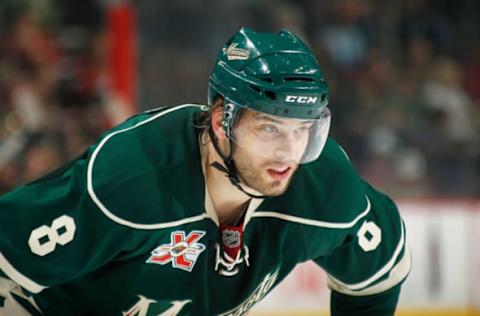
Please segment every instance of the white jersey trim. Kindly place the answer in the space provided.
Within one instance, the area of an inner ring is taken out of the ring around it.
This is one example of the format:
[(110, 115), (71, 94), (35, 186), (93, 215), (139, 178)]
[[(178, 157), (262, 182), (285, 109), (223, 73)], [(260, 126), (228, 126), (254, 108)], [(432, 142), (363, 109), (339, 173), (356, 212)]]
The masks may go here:
[(358, 296), (370, 295), (377, 294), (383, 292), (392, 288), (402, 281), (409, 273), (411, 268), (411, 253), (409, 247), (405, 245), (405, 250), (404, 255), (400, 261), (390, 270), (388, 278), (376, 284), (361, 290), (354, 291), (346, 287), (342, 283), (330, 276), (328, 276), (327, 280), (327, 284), (329, 288), (336, 291), (347, 295)]
[(184, 105), (177, 106), (159, 113), (147, 119), (127, 128), (113, 132), (104, 138), (95, 149), (89, 161), (87, 171), (87, 189), (90, 196), (93, 201), (97, 206), (108, 218), (117, 223), (125, 226), (138, 229), (149, 230), (169, 228), (193, 222), (200, 221), (208, 217), (205, 213), (196, 216), (184, 218), (179, 220), (164, 223), (146, 224), (135, 223), (124, 219), (114, 214), (100, 201), (95, 192), (93, 186), (93, 168), (97, 157), (100, 151), (107, 141), (119, 134), (133, 129), (148, 123), (164, 115), (177, 110), (188, 107), (203, 107), (200, 105), (186, 104)]
[(37, 314), (42, 315), (42, 313), (40, 309), (35, 301), (32, 296), (27, 296), (24, 291), (22, 287), (13, 281), (6, 278), (0, 277), (0, 297), (3, 297), (3, 303), (0, 307), (0, 315), (32, 316), (32, 314), (24, 308), (24, 306), (18, 302), (16, 298), (12, 294), (20, 297), (29, 303), (37, 312)]
[[(338, 284), (342, 288), (353, 291), (357, 291), (366, 287), (380, 278), (388, 272), (391, 271), (402, 249), (405, 249), (407, 252), (408, 247), (404, 247), (405, 243), (405, 239), (404, 226), (402, 221), (401, 230), (401, 236), (396, 248), (391, 258), (383, 267), (370, 277), (362, 282), (351, 284), (344, 283), (339, 280), (334, 278), (335, 277), (329, 276), (329, 277), (334, 284)], [(407, 260), (405, 254), (402, 258), (403, 261)], [(408, 264), (408, 271), (410, 267)]]
[(367, 206), (365, 210), (361, 213), (353, 220), (351, 222), (341, 223), (330, 222), (314, 220), (290, 215), (277, 212), (264, 212), (262, 211), (253, 213), (252, 217), (271, 217), (292, 222), (313, 226), (327, 228), (345, 229), (353, 227), (358, 221), (369, 213), (371, 206), (369, 198), (365, 196), (367, 202)]
[(29, 291), (33, 293), (38, 293), (45, 289), (46, 287), (39, 284), (24, 275), (14, 268), (0, 251), (0, 270), (4, 272), (7, 277)]

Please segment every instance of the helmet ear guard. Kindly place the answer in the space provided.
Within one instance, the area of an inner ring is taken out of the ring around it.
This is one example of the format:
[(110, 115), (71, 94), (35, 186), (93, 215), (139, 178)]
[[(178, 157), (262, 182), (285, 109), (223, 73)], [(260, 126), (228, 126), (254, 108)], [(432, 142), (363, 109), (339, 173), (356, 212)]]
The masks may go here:
[(208, 103), (211, 107), (217, 102), (218, 98), (223, 98), (222, 111), (222, 119), (219, 121), (221, 126), (222, 126), (224, 131), (227, 136), (231, 136), (231, 128), (234, 124), (238, 118), (238, 114), (242, 108), (241, 106), (237, 106), (230, 100), (224, 97), (219, 93), (216, 92), (211, 85), (209, 86)]

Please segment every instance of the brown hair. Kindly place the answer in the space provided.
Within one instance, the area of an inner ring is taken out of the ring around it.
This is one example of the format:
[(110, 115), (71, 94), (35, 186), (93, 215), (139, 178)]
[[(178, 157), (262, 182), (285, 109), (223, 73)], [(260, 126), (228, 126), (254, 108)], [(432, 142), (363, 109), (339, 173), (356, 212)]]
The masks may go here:
[(213, 105), (209, 106), (209, 110), (207, 111), (200, 111), (195, 118), (194, 124), (195, 128), (199, 129), (200, 130), (207, 130), (211, 125), (211, 115), (214, 110), (219, 107), (223, 107), (223, 99), (221, 96), (217, 96), (214, 101)]

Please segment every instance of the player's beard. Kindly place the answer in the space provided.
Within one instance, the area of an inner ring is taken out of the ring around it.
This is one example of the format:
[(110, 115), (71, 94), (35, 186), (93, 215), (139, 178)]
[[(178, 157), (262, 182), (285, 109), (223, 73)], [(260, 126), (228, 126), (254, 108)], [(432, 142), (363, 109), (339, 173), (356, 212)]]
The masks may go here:
[(278, 196), (282, 194), (287, 190), (289, 185), (298, 166), (297, 164), (290, 164), (291, 169), (289, 177), (283, 180), (275, 180), (268, 176), (267, 172), (267, 168), (272, 165), (273, 161), (263, 160), (258, 157), (258, 155), (254, 156), (252, 155), (242, 148), (237, 146), (234, 152), (234, 161), (238, 176), (242, 183), (266, 196)]

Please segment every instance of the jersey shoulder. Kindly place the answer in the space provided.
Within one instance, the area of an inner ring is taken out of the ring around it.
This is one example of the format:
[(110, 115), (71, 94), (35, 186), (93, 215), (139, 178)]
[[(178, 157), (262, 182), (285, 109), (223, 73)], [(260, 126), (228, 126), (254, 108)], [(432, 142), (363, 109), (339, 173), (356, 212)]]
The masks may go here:
[(274, 203), (276, 208), (295, 216), (322, 222), (333, 227), (346, 228), (353, 226), (355, 221), (369, 210), (370, 203), (365, 193), (363, 182), (357, 173), (344, 150), (332, 139), (328, 140), (322, 153), (316, 161), (300, 166), (292, 181), (291, 185), (285, 194), (275, 199)]
[(100, 210), (113, 220), (127, 226), (140, 227), (151, 225), (161, 225), (165, 223), (180, 220), (197, 215), (202, 211), (204, 187), (203, 177), (201, 171), (197, 134), (194, 124), (194, 117), (200, 110), (200, 105), (187, 104), (147, 112), (134, 116), (106, 133), (91, 150), (88, 163), (87, 176), (88, 193)]

